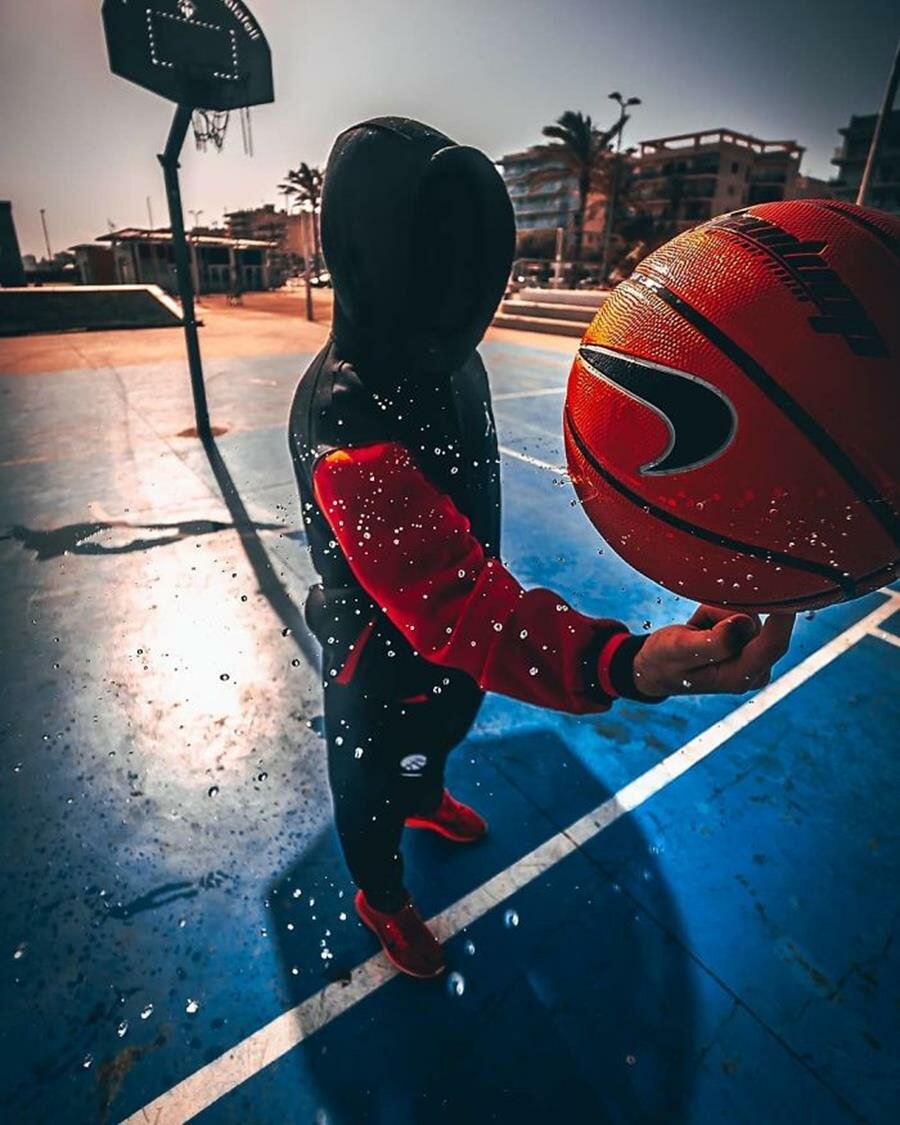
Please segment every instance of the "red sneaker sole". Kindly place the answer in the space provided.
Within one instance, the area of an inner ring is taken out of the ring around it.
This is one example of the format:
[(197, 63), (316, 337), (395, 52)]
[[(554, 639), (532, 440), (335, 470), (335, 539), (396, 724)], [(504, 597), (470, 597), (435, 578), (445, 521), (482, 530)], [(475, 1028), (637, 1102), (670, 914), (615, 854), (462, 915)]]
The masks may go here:
[(373, 924), (357, 908), (357, 915), (363, 923), (377, 938), (386, 957), (395, 968), (402, 973), (415, 979), (420, 979), (424, 980), (435, 979), (443, 974), (446, 968), (445, 964), (432, 973), (418, 973), (405, 966), (394, 958), (381, 940), (380, 934)]
[(405, 820), (405, 826), (420, 829), (430, 830), (453, 842), (463, 844), (474, 843), (484, 839), (487, 834), (487, 825), (482, 833), (476, 836), (461, 836), (431, 821), (410, 817)]

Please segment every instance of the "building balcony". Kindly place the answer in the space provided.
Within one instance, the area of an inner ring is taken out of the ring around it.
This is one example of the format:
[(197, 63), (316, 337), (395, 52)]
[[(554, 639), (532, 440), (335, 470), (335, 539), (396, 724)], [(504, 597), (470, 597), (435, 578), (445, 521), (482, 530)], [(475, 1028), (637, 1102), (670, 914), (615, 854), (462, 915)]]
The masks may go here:
[(640, 182), (656, 180), (670, 180), (676, 177), (680, 179), (693, 179), (714, 177), (719, 174), (719, 169), (715, 168), (677, 172), (665, 172), (655, 169), (645, 169), (637, 173), (635, 178)]

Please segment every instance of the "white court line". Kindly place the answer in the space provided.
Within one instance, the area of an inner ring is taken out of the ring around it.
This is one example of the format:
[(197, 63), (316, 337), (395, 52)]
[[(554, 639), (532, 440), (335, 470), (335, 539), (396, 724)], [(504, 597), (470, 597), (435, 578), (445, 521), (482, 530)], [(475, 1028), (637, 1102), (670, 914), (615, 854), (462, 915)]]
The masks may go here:
[(895, 646), (900, 647), (900, 636), (892, 633), (879, 627), (876, 627), (871, 630), (871, 634), (879, 639), (887, 642)]
[(528, 391), (500, 393), (494, 393), (491, 397), (493, 402), (500, 401), (506, 401), (531, 398), (565, 393), (567, 387), (563, 386), (564, 387), (550, 388)]
[[(651, 798), (861, 640), (900, 608), (900, 594), (888, 591), (885, 602), (723, 718), (617, 792), (606, 801), (428, 922), (442, 943), (459, 933), (626, 814)], [(331, 984), (275, 1019), (129, 1117), (122, 1125), (181, 1125), (239, 1086), (397, 975), (381, 952), (354, 969), (349, 985)]]
[(569, 470), (564, 466), (557, 466), (507, 447), (500, 446), (499, 451), (503, 454), (528, 464), (554, 473), (563, 474), (567, 474)]

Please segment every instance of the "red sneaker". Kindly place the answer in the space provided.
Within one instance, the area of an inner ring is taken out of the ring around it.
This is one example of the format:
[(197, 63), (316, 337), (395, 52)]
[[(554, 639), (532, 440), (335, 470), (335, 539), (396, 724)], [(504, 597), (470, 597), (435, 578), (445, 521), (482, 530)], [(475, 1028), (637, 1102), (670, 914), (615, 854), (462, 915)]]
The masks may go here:
[(484, 837), (488, 829), (486, 821), (473, 809), (454, 799), (445, 789), (441, 803), (433, 813), (414, 815), (406, 818), (405, 824), (409, 827), (430, 829), (450, 840), (460, 843), (472, 843)]
[(442, 974), (445, 968), (445, 962), (441, 945), (428, 928), (409, 898), (406, 903), (399, 911), (388, 913), (379, 911), (369, 905), (363, 892), (359, 890), (355, 897), (355, 907), (358, 915), (365, 925), (373, 931), (380, 941), (387, 957), (396, 968), (407, 975), (422, 979), (434, 978)]

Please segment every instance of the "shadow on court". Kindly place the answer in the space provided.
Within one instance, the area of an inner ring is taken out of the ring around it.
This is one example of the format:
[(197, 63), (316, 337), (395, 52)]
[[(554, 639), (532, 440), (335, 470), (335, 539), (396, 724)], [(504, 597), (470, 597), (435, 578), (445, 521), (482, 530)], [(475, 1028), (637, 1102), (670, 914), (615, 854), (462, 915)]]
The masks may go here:
[(283, 625), (293, 635), (295, 642), (311, 668), (318, 668), (320, 659), (318, 644), (306, 626), (302, 611), (293, 601), (276, 573), (269, 555), (259, 538), (257, 526), (252, 520), (222, 455), (214, 439), (210, 438), (202, 442), (208, 461), (239, 536), (240, 544), (256, 578), (259, 590)]
[[(680, 943), (681, 920), (656, 868), (658, 908), (652, 919), (612, 880), (577, 851), (498, 905), (447, 944), (448, 975), (434, 983), (398, 977), (340, 1015), (278, 1063), (234, 1093), (202, 1119), (238, 1120), (258, 1106), (263, 1081), (268, 1119), (326, 1121), (331, 1125), (449, 1121), (589, 1120), (595, 1122), (685, 1120), (697, 1051), (691, 965)], [(557, 829), (489, 761), (498, 755), (553, 765), (585, 813), (610, 796), (554, 733), (539, 729), (460, 747), (450, 759), (449, 781), (458, 795), (475, 803), (491, 820), (491, 837), (482, 845), (462, 849), (427, 833), (407, 831), (404, 844), (409, 886), (426, 917), (443, 909), (553, 835)], [(298, 1004), (331, 980), (338, 991), (351, 970), (377, 950), (375, 939), (357, 923), (346, 881), (332, 883), (339, 848), (333, 830), (320, 836), (268, 893), (289, 1002)], [(649, 855), (648, 843), (630, 818), (621, 826), (620, 846)], [(319, 961), (311, 981), (306, 967)]]

